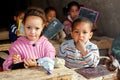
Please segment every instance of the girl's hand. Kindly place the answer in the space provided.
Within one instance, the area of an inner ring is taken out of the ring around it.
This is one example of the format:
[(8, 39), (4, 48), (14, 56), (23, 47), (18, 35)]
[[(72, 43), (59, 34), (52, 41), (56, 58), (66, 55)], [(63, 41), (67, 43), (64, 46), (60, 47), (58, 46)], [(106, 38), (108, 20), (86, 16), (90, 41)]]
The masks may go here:
[(17, 52), (15, 52), (12, 57), (13, 64), (15, 64), (21, 62), (22, 62), (21, 57)]
[(87, 54), (85, 46), (85, 42), (84, 44), (83, 40), (79, 40), (76, 44), (76, 48), (80, 51), (83, 56)]
[(26, 68), (29, 67), (37, 66), (37, 64), (36, 59), (28, 59), (24, 60), (24, 65)]

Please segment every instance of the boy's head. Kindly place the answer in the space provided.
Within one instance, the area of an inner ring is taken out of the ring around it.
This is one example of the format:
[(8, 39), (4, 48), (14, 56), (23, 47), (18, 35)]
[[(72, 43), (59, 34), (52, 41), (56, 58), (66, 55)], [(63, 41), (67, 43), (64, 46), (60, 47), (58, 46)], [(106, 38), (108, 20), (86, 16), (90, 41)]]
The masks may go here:
[(56, 18), (56, 9), (53, 7), (49, 7), (45, 9), (45, 13), (47, 21), (48, 22), (49, 22)]
[(91, 40), (91, 38), (93, 34), (92, 30), (93, 24), (88, 18), (82, 17), (81, 18), (77, 18), (73, 23), (72, 25), (72, 29), (71, 36), (75, 42), (79, 42), (77, 41), (82, 40), (85, 44), (90, 38)]
[(17, 10), (14, 15), (14, 20), (16, 23), (17, 24), (18, 24), (20, 19), (21, 21), (24, 17), (24, 13), (25, 14), (24, 10)]
[(74, 1), (73, 1), (69, 3), (67, 7), (68, 7), (68, 13), (71, 17), (73, 21), (74, 20), (78, 17), (79, 11), (80, 6), (78, 2)]

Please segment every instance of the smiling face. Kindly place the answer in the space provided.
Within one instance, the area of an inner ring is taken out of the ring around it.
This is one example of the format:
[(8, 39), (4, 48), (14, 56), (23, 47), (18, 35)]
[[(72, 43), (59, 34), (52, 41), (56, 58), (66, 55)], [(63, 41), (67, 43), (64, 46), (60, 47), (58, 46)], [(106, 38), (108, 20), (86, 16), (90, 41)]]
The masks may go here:
[(37, 41), (40, 37), (42, 31), (44, 27), (43, 21), (40, 17), (34, 16), (28, 16), (26, 19), (24, 26), (25, 28), (25, 34), (28, 40), (33, 41)]
[(91, 31), (91, 25), (89, 23), (85, 22), (80, 22), (75, 24), (72, 32), (71, 31), (71, 35), (73, 39), (75, 42), (76, 43), (80, 40), (84, 42), (85, 44), (90, 38), (91, 40), (91, 38), (93, 34)]
[(56, 12), (54, 10), (50, 10), (46, 15), (47, 21), (49, 22), (56, 18)]

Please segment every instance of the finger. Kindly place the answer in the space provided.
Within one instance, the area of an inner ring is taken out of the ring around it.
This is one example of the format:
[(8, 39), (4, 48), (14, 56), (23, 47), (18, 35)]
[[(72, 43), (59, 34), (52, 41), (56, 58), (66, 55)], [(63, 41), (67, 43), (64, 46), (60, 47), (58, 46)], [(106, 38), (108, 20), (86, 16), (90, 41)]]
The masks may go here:
[(28, 59), (24, 60), (24, 64), (28, 66), (29, 66), (28, 60), (26, 60)]
[(30, 59), (35, 62), (36, 62), (36, 59)]
[(28, 59), (26, 60), (29, 65), (29, 66), (33, 66), (34, 65), (34, 61), (32, 59)]
[(31, 65), (33, 66), (37, 66), (37, 64), (36, 59), (31, 59)]

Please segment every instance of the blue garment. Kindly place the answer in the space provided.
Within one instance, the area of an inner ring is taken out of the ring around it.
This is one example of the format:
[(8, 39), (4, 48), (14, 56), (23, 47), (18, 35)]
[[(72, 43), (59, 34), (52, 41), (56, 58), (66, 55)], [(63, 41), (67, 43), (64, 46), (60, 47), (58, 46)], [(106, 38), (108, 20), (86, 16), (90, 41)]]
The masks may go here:
[(15, 42), (13, 41), (17, 40), (18, 36), (17, 36), (16, 32), (18, 28), (19, 27), (15, 24), (14, 24), (10, 27), (9, 32), (9, 36), (10, 42)]
[(112, 44), (112, 49), (111, 47), (112, 54), (115, 58), (116, 56), (116, 59), (120, 61), (120, 33), (114, 40)]

